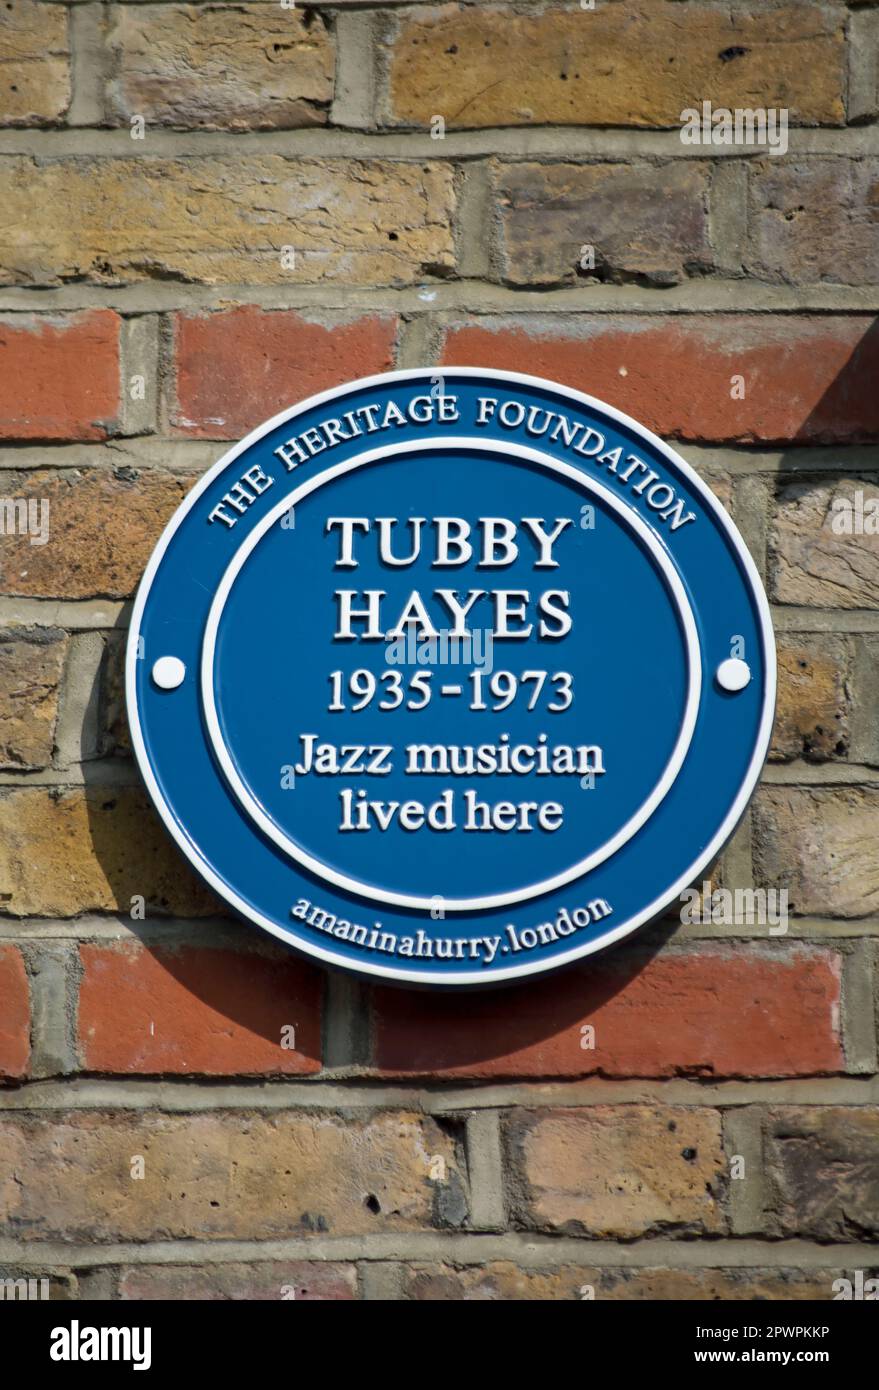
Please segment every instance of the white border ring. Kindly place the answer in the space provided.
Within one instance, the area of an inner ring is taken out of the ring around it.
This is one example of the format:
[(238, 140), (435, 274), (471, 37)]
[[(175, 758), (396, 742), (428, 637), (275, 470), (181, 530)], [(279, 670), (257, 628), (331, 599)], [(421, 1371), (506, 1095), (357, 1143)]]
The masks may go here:
[(465, 898), (443, 896), (444, 909), (458, 912), (494, 909), (524, 902), (563, 887), (590, 872), (616, 852), (641, 829), (671, 789), (688, 752), (698, 714), (702, 682), (702, 662), (696, 623), (686, 590), (665, 549), (641, 517), (601, 483), (569, 465), (532, 448), (511, 442), (455, 436), (446, 439), (413, 441), (374, 449), (330, 468), (308, 480), (276, 504), (242, 542), (225, 571), (211, 605), (203, 637), (201, 664), (201, 689), (204, 717), (214, 754), (232, 791), (245, 811), (268, 838), (296, 862), (340, 890), (394, 906), (430, 912), (436, 898), (385, 890), (336, 871), (297, 845), (264, 810), (240, 776), (224, 740), (217, 711), (214, 688), (214, 669), (218, 628), (231, 589), (246, 560), (279, 519), (322, 486), (365, 465), (395, 456), (432, 451), (473, 450), (520, 458), (551, 470), (599, 496), (605, 504), (633, 530), (650, 554), (673, 597), (686, 642), (688, 672), (687, 693), (680, 729), (671, 755), (656, 786), (631, 818), (605, 843), (566, 870), (540, 882), (508, 892)]

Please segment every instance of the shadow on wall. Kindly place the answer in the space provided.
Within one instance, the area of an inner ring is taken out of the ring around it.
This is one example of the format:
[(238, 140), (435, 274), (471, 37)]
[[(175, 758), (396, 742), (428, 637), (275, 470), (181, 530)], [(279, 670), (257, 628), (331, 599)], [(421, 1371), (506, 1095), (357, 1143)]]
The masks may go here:
[[(665, 1017), (675, 1027), (674, 953), (657, 962), (657, 956), (680, 930), (676, 903), (668, 915), (620, 946), (532, 983), (459, 994), (381, 986), (370, 992), (372, 1005), (368, 1028), (362, 1019), (362, 1056), (354, 1060), (400, 1076), (424, 1074), (502, 1077), (578, 1076), (601, 1071), (583, 1024), (616, 999), (614, 1030), (626, 1032), (626, 1076), (661, 1074), (667, 1039), (658, 1038), (652, 998), (671, 989)], [(124, 910), (133, 894), (144, 893), (147, 920), (131, 922), (154, 972), (164, 973), (221, 1030), (225, 1018), (234, 1032), (227, 1068), (212, 1066), (207, 1070), (243, 1074), (251, 1054), (255, 1073), (295, 1070), (265, 1064), (259, 1049), (253, 1054), (240, 1040), (245, 1034), (276, 1050), (285, 1015), (285, 980), (294, 994), (303, 971), (312, 976), (322, 973), (293, 953), (266, 940), (258, 928), (240, 922), (230, 929), (228, 911), (202, 886), (166, 834), (141, 787), (111, 787), (86, 763), (87, 806), (94, 854), (119, 906)], [(814, 370), (800, 397), (801, 421), (787, 436), (798, 452), (783, 464), (788, 482), (819, 470), (801, 455), (804, 444), (863, 443), (879, 440), (879, 323), (871, 319), (842, 367), (816, 401)], [(310, 1071), (318, 1069), (322, 1052), (317, 1026), (296, 1041)], [(697, 1044), (691, 1065), (669, 1064), (668, 1074), (712, 1075), (713, 1063), (701, 1063)], [(783, 413), (797, 413), (797, 376), (792, 374)], [(242, 989), (242, 959), (258, 961), (249, 989)], [(164, 923), (177, 920), (173, 944), (158, 941)], [(129, 752), (117, 707), (117, 752)], [(106, 669), (114, 659), (111, 646), (100, 680), (111, 685), (119, 680)], [(711, 1014), (711, 985), (707, 982), (703, 1004)], [(344, 1007), (357, 1009), (355, 990)], [(209, 952), (209, 969), (200, 953)], [(648, 1013), (653, 1025), (642, 1027)]]
[[(867, 444), (879, 441), (879, 320), (871, 316), (853, 316), (847, 321), (856, 331), (850, 347), (845, 344), (845, 334), (833, 346), (833, 354), (850, 352), (808, 411), (804, 405), (797, 411), (795, 391), (787, 406), (794, 411), (794, 442), (805, 444)], [(816, 322), (829, 324), (831, 334), (834, 318), (830, 316)], [(822, 353), (820, 338), (814, 348), (820, 359)], [(791, 384), (796, 388), (796, 376)]]

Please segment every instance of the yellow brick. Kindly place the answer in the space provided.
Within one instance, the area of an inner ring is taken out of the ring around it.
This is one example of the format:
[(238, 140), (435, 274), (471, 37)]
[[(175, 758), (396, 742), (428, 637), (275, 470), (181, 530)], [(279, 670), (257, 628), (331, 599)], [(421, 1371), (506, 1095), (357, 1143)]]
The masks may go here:
[(222, 915), (224, 911), (186, 863), (140, 789), (104, 786), (57, 791), (44, 788), (4, 789), (0, 797), (0, 897), (4, 911), (14, 916), (67, 917), (86, 912), (117, 911), (130, 913), (133, 896), (144, 897), (147, 911), (187, 916)]
[(845, 10), (797, 4), (743, 12), (736, 7), (706, 7), (667, 0), (621, 0), (589, 10), (555, 8), (534, 14), (488, 5), (412, 9), (399, 23), (391, 55), (390, 84), (391, 120), (400, 124), (427, 125), (434, 115), (442, 115), (450, 128), (554, 123), (614, 126), (677, 127), (681, 111), (710, 99), (715, 107), (775, 106), (789, 109), (793, 123), (843, 124), (845, 68), (844, 39)]
[[(250, 1113), (171, 1115), (116, 1112), (24, 1117), (7, 1114), (0, 1119), (0, 1205), (15, 1230), (25, 1239), (52, 1237), (92, 1240), (200, 1239), (356, 1235), (416, 1230), (442, 1224), (443, 1192), (464, 1191), (452, 1141), (433, 1120), (407, 1113), (384, 1114), (358, 1119), (329, 1115), (285, 1113), (268, 1116)], [(143, 1179), (130, 1176), (133, 1155), (144, 1158)]]
[(0, 124), (24, 125), (49, 124), (61, 118), (66, 112), (71, 96), (70, 81), (68, 29), (68, 8), (63, 5), (34, 3), (30, 0), (13, 0), (0, 7)]
[[(222, 156), (172, 160), (144, 155), (139, 158), (82, 159), (39, 161), (23, 158), (0, 161), (3, 218), (0, 230), (0, 281), (50, 284), (73, 278), (109, 283), (163, 276), (184, 281), (262, 285), (336, 281), (379, 285), (408, 283), (453, 266), (453, 177), (450, 165), (284, 159), (280, 156)], [(283, 248), (292, 248), (296, 258), (282, 258)]]
[(301, 12), (263, 4), (205, 6), (179, 5), (118, 6), (108, 40), (116, 64), (109, 95), (115, 119), (127, 123), (132, 114), (142, 115), (148, 124), (235, 130), (297, 127), (325, 123), (333, 94), (334, 45), (322, 19), (315, 15), (307, 25)]

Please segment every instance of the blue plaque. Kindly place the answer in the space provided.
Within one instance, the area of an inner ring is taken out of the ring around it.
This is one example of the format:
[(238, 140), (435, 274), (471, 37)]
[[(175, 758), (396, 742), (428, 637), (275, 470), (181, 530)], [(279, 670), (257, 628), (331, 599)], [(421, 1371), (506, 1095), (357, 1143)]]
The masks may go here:
[(632, 419), (586, 395), (525, 375), (458, 368), (399, 372), (358, 381), (310, 399), (263, 424), (224, 456), (189, 494), (161, 536), (138, 592), (128, 646), (127, 693), (133, 744), (152, 799), (179, 847), (217, 893), (248, 919), (319, 961), (395, 981), (457, 987), (508, 981), (569, 963), (619, 940), (667, 908), (704, 871), (733, 831), (758, 778), (769, 742), (775, 695), (774, 645), (768, 606), (754, 564), (727, 513), (685, 460)]

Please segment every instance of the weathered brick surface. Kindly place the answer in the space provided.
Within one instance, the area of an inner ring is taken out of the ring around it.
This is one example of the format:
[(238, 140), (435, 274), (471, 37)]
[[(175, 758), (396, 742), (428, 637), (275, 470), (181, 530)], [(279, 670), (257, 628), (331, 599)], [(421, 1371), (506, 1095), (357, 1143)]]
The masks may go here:
[[(833, 953), (802, 948), (784, 953), (713, 947), (696, 952), (623, 962), (611, 958), (544, 983), (533, 983), (511, 995), (492, 992), (466, 999), (377, 990), (375, 1031), (377, 1065), (389, 1074), (476, 1077), (572, 1077), (594, 1073), (612, 1076), (764, 1076), (835, 1072), (844, 1066), (839, 1029), (839, 960)], [(584, 1046), (584, 1028), (594, 1028), (594, 1047)]]
[[(164, 1239), (270, 1239), (312, 1234), (333, 1236), (422, 1230), (461, 1223), (466, 1215), (465, 1183), (450, 1136), (431, 1119), (403, 1112), (369, 1117), (284, 1113), (268, 1115), (232, 1112), (172, 1115), (115, 1111), (40, 1115), (0, 1115), (0, 1194), (9, 1232), (26, 1241), (57, 1237), (94, 1241)], [(132, 1155), (144, 1158), (143, 1179), (132, 1178)], [(436, 1181), (429, 1174), (442, 1170), (446, 1176)]]
[(791, 913), (856, 918), (879, 911), (879, 865), (875, 850), (879, 826), (879, 794), (875, 789), (851, 787), (813, 788), (762, 787), (754, 801), (755, 865), (756, 880), (768, 887), (788, 889)]
[(0, 631), (0, 769), (36, 769), (46, 767), (52, 758), (60, 684), (68, 643), (65, 633), (51, 627)]
[(517, 1113), (508, 1121), (507, 1144), (521, 1184), (514, 1199), (517, 1218), (526, 1228), (543, 1231), (629, 1239), (656, 1232), (671, 1235), (719, 1234), (726, 1226), (720, 1203), (725, 1165), (721, 1140), (720, 1114), (712, 1109), (631, 1106), (593, 1106), (583, 1110), (539, 1110)]
[(89, 310), (69, 315), (16, 314), (0, 316), (0, 437), (16, 440), (96, 440), (118, 431), (120, 408), (119, 317), (109, 310)]
[(30, 1056), (30, 992), (24, 963), (20, 950), (14, 945), (0, 945), (0, 1078), (23, 1078), (27, 1073)]
[(837, 1107), (781, 1107), (771, 1112), (767, 1120), (765, 1144), (766, 1163), (778, 1233), (826, 1241), (871, 1241), (879, 1237), (879, 1110), (875, 1106)]
[(778, 696), (770, 757), (783, 760), (803, 757), (809, 761), (820, 762), (844, 758), (848, 751), (852, 704), (850, 644), (844, 639), (828, 634), (780, 634), (777, 640), (778, 675)]
[(63, 118), (70, 100), (70, 51), (68, 37), (68, 12), (66, 7), (34, 2), (30, 0), (12, 0), (0, 9), (0, 50), (3, 56), (4, 76), (0, 83), (0, 125), (48, 125)]
[(177, 431), (191, 437), (238, 439), (265, 420), (305, 398), (347, 381), (392, 369), (397, 325), (393, 316), (372, 316), (319, 323), (298, 312), (266, 312), (253, 305), (218, 313), (177, 315), (175, 325), (176, 406), (172, 420)]
[(161, 469), (139, 470), (124, 467), (0, 474), (0, 485), (6, 496), (49, 503), (49, 543), (33, 546), (29, 534), (6, 535), (0, 567), (0, 593), (59, 598), (128, 597), (135, 591), (154, 545), (194, 479), (181, 479)]
[(443, 114), (449, 127), (561, 124), (621, 126), (677, 126), (682, 108), (698, 107), (709, 92), (715, 106), (751, 107), (759, 91), (762, 105), (789, 107), (794, 122), (840, 125), (844, 118), (844, 15), (837, 9), (808, 4), (727, 9), (659, 0), (622, 0), (587, 11), (550, 5), (536, 14), (491, 4), (470, 7), (454, 4), (412, 10), (400, 18), (391, 53), (390, 88), (391, 120), (401, 124), (427, 125), (434, 114)]
[[(144, 154), (138, 159), (0, 160), (0, 186), (5, 216), (0, 232), (0, 283), (56, 284), (70, 278), (106, 284), (155, 278), (215, 284), (283, 285), (329, 281), (383, 285), (410, 283), (428, 274), (449, 272), (455, 262), (450, 219), (453, 207), (452, 171), (449, 165), (345, 160), (289, 159), (273, 154), (233, 154), (173, 160)], [(39, 241), (33, 238), (33, 225), (41, 227)]]
[(549, 285), (575, 283), (582, 278), (624, 282), (631, 279), (662, 285), (678, 283), (689, 274), (705, 273), (713, 261), (708, 234), (708, 167), (680, 162), (662, 165), (591, 165), (522, 163), (499, 168), (496, 179), (502, 242), (503, 278), (513, 284)]
[(750, 172), (752, 247), (747, 267), (752, 274), (790, 283), (828, 282), (860, 285), (879, 282), (879, 160), (818, 159), (794, 161), (767, 158)]
[(228, 1075), (241, 1074), (307, 1074), (320, 1070), (322, 976), (290, 952), (261, 954), (251, 951), (193, 946), (144, 946), (126, 943), (112, 946), (84, 945), (79, 948), (82, 973), (79, 995), (78, 1036), (83, 1068), (94, 1072)]
[(5, 895), (1, 910), (16, 917), (69, 917), (85, 912), (131, 912), (133, 898), (144, 898), (147, 911), (188, 917), (218, 914), (225, 912), (186, 864), (152, 809), (145, 792), (127, 787), (91, 786), (85, 789), (11, 788), (0, 789), (0, 884)]
[(117, 6), (107, 42), (115, 62), (109, 89), (111, 115), (124, 124), (137, 113), (150, 125), (237, 130), (297, 127), (325, 123), (334, 85), (334, 46), (322, 18), (295, 10), (269, 9), (259, 4)]
[(127, 756), (131, 754), (131, 743), (125, 701), (125, 663), (127, 632), (114, 631), (106, 634), (98, 679), (99, 684), (97, 751), (103, 756)]
[[(800, 482), (784, 487), (778, 496), (770, 539), (771, 594), (778, 602), (824, 608), (854, 609), (875, 607), (879, 594), (879, 534), (868, 530), (865, 516), (858, 531), (855, 507), (859, 493), (863, 511), (870, 511), (868, 503), (876, 498), (877, 517), (879, 521), (879, 484), (845, 477), (831, 483)], [(847, 517), (846, 502), (851, 504), (852, 532), (842, 529)]]
[(357, 1276), (354, 1266), (335, 1262), (283, 1261), (250, 1263), (222, 1263), (198, 1266), (134, 1266), (120, 1271), (119, 1295), (122, 1300), (223, 1301), (351, 1301), (357, 1297)]
[(405, 1297), (417, 1301), (700, 1301), (817, 1300), (830, 1298), (831, 1285), (840, 1270), (738, 1269), (597, 1268), (586, 1264), (533, 1269), (499, 1261), (483, 1266), (456, 1268), (451, 1265), (414, 1265), (407, 1269), (404, 1284)]
[(703, 478), (721, 504), (729, 513), (732, 509), (734, 492), (732, 480), (728, 474), (713, 474)]
[(852, 684), (856, 717), (849, 756), (855, 761), (873, 766), (879, 766), (879, 717), (873, 704), (873, 697), (876, 690), (875, 674), (879, 667), (879, 637), (872, 635), (862, 635), (856, 643), (855, 673)]
[(642, 317), (569, 316), (564, 319), (497, 319), (452, 327), (446, 335), (443, 362), (524, 371), (579, 388), (629, 413), (661, 435), (704, 441), (859, 441), (879, 438), (879, 398), (874, 385), (879, 365), (879, 338), (871, 318), (858, 316), (821, 319), (793, 316), (719, 314), (710, 316)]

